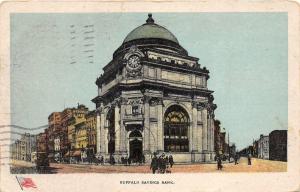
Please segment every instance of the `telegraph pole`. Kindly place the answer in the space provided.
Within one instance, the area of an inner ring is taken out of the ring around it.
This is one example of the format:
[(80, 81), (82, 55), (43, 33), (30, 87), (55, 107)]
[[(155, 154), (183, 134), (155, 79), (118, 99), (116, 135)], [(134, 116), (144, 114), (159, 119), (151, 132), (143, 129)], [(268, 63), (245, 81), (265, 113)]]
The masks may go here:
[(230, 148), (229, 135), (229, 130), (228, 133), (228, 153), (229, 157), (228, 160), (230, 164)]

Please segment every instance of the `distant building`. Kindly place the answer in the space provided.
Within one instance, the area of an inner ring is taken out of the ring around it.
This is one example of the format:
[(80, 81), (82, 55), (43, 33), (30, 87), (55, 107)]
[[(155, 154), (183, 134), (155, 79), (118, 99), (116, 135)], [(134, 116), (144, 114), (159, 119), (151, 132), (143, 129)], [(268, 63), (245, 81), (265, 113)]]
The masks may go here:
[(258, 158), (265, 159), (269, 159), (269, 136), (260, 135), (260, 139), (258, 141)]
[(54, 140), (54, 157), (55, 161), (60, 161), (61, 159), (61, 155), (60, 144), (60, 140), (61, 140), (59, 135), (57, 135)]
[(236, 147), (235, 143), (231, 143), (229, 147), (230, 157), (235, 157), (236, 153)]
[(59, 151), (55, 151), (54, 147), (55, 145), (54, 141), (56, 138), (56, 142), (58, 138), (59, 140), (59, 136), (61, 129), (61, 113), (59, 112), (54, 112), (50, 114), (48, 118), (48, 136), (47, 134), (48, 142), (48, 157), (50, 161), (54, 161), (54, 157), (56, 156), (56, 159), (60, 154), (60, 152)]
[(86, 148), (88, 145), (88, 136), (87, 131), (84, 120), (83, 122), (79, 123), (75, 125), (75, 134), (76, 132), (75, 147), (77, 149), (82, 149), (82, 150)]
[(253, 148), (252, 152), (252, 156), (257, 158), (258, 156), (258, 142), (256, 139), (254, 142), (253, 140), (252, 148)]
[(97, 138), (96, 129), (96, 110), (92, 111), (87, 114), (86, 115), (86, 127), (88, 135), (88, 155), (92, 155), (96, 154), (96, 140), (97, 142), (96, 136)]
[(48, 153), (47, 148), (48, 150), (47, 137), (47, 132), (43, 132), (45, 133), (41, 133), (37, 135), (37, 152), (43, 152)]
[(220, 124), (221, 124), (219, 120), (214, 120), (214, 150), (217, 155), (219, 155), (221, 151), (220, 152), (221, 147), (220, 132), (221, 129)]
[(78, 107), (76, 108), (71, 108), (66, 111), (68, 111), (66, 117), (64, 118), (66, 123), (63, 126), (66, 131), (66, 133), (65, 131), (67, 141), (66, 141), (64, 153), (63, 153), (65, 158), (74, 157), (74, 158), (80, 156), (80, 151), (81, 147), (78, 147), (78, 141), (79, 137), (77, 137), (76, 128), (77, 125), (82, 123), (82, 127), (83, 125), (86, 120), (85, 116), (88, 112), (88, 108), (83, 105), (78, 105)]
[(226, 142), (226, 132), (220, 132), (220, 138), (219, 153), (221, 154), (225, 154), (227, 150), (228, 146)]
[(11, 155), (11, 159), (14, 159), (19, 160), (20, 158), (20, 151), (19, 153), (20, 149), (20, 140), (16, 140), (15, 142), (11, 144), (10, 149)]
[(36, 136), (28, 133), (23, 133), (25, 134), (22, 134), (20, 139), (16, 140), (16, 142), (11, 145), (11, 158), (14, 159), (26, 161), (31, 161), (31, 154), (36, 151)]
[(74, 117), (73, 116), (73, 112), (71, 108), (67, 108), (62, 111), (62, 120), (61, 124), (62, 128), (62, 135), (61, 148), (62, 154), (64, 158), (65, 159), (70, 157), (72, 148), (75, 148), (75, 132), (73, 133), (74, 126), (73, 125), (71, 129), (69, 126), (74, 123), (71, 121), (75, 121)]
[(272, 160), (287, 161), (287, 130), (273, 130), (269, 135), (269, 159)]

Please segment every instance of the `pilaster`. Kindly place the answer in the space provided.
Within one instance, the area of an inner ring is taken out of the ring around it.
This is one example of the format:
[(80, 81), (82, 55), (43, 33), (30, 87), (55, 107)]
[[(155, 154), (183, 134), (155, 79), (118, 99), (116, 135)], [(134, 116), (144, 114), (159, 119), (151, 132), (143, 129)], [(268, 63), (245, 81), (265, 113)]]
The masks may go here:
[(198, 136), (197, 132), (198, 134), (197, 120), (198, 122), (197, 115), (198, 117), (197, 112), (198, 114), (197, 107), (197, 102), (194, 102), (193, 100), (192, 105), (192, 126), (191, 130), (192, 137), (191, 137), (192, 139), (190, 140), (191, 144), (191, 151), (193, 152), (197, 152), (198, 150), (198, 137), (196, 136)]
[(103, 107), (103, 106), (102, 104), (100, 108), (103, 109), (100, 112), (100, 153), (104, 154), (105, 153), (107, 152), (107, 140), (106, 142), (107, 138), (107, 135), (105, 127), (105, 117)]
[(161, 98), (159, 98), (159, 101), (157, 107), (157, 122), (158, 120), (157, 125), (158, 129), (157, 136), (157, 147), (158, 151), (164, 151), (164, 138), (163, 140), (164, 135), (163, 120), (163, 102)]
[(144, 130), (143, 147), (144, 153), (149, 153), (150, 151), (150, 120), (149, 122), (150, 116), (150, 111), (149, 102), (151, 98), (152, 97), (146, 96), (144, 96)]
[(121, 134), (120, 127), (120, 108), (118, 103), (116, 103), (115, 106), (114, 110), (115, 116), (115, 123), (114, 121), (115, 127), (115, 152), (118, 153), (119, 153), (120, 149), (120, 132)]
[(207, 110), (205, 107), (202, 111), (203, 126), (202, 137), (202, 147), (203, 151), (207, 151), (208, 149), (207, 138), (208, 124), (207, 126), (208, 122), (207, 115)]
[(100, 148), (101, 144), (100, 146), (100, 141), (101, 133), (100, 135), (101, 131), (100, 124), (101, 124), (100, 111), (98, 110), (100, 110), (99, 108), (96, 112), (96, 152), (99, 153), (101, 152)]
[(125, 115), (126, 105), (127, 100), (125, 98), (121, 98), (121, 103), (119, 104), (121, 104), (120, 108), (121, 106), (120, 112), (121, 110), (120, 117), (121, 117), (120, 122), (120, 140), (121, 138), (120, 145), (120, 152), (125, 155), (127, 155), (128, 151), (127, 150), (127, 140), (125, 126), (123, 120)]

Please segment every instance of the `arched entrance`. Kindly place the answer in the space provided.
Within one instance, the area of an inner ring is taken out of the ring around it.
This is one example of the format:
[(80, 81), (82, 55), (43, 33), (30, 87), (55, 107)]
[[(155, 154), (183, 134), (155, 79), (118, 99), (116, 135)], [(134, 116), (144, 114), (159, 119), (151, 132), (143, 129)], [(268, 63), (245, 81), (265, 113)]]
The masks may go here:
[(135, 130), (131, 132), (129, 136), (129, 156), (132, 162), (142, 162), (143, 154), (142, 134), (137, 130)]
[(164, 117), (164, 151), (169, 152), (188, 152), (189, 150), (189, 144), (188, 131), (190, 122), (188, 114), (185, 109), (178, 105), (171, 105), (166, 111)]

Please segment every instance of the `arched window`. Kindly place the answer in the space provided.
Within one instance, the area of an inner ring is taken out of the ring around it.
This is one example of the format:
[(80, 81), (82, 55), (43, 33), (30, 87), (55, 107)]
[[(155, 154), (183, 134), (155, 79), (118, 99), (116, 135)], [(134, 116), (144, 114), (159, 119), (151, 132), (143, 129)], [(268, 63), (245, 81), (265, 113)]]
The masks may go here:
[(133, 131), (129, 134), (129, 136), (130, 138), (135, 137), (135, 138), (140, 137), (142, 137), (142, 134), (139, 132), (141, 131), (135, 130)]
[(172, 105), (174, 106), (169, 107), (166, 112), (164, 118), (164, 151), (168, 152), (188, 152), (189, 150), (188, 130), (189, 126), (189, 118), (187, 112), (181, 107), (177, 105)]

